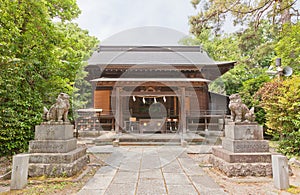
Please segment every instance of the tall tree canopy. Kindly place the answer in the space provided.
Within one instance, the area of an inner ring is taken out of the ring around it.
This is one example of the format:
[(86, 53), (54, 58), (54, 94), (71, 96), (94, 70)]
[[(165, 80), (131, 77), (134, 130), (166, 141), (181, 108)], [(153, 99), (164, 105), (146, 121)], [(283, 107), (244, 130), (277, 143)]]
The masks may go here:
[[(256, 107), (258, 122), (265, 123), (264, 112), (258, 105), (258, 102), (253, 99), (253, 94), (266, 82), (270, 80), (268, 75), (266, 75), (266, 69), (270, 66), (275, 66), (275, 58), (282, 58), (282, 66), (291, 66), (294, 70), (294, 74), (300, 74), (299, 48), (300, 42), (299, 35), (299, 0), (233, 0), (190, 0), (199, 13), (189, 18), (190, 31), (195, 37), (181, 41), (185, 44), (193, 44), (202, 45), (209, 55), (218, 61), (231, 60), (237, 61), (235, 68), (231, 70), (215, 81), (210, 85), (210, 89), (216, 92), (226, 93), (228, 95), (239, 92), (247, 105)], [(243, 29), (229, 34), (221, 33), (221, 28), (229, 17), (232, 19), (235, 25), (242, 25)]]
[(291, 156), (295, 155), (300, 156), (300, 143), (299, 141), (300, 135), (300, 78), (297, 74), (292, 76), (287, 78), (278, 78), (274, 79), (270, 82), (265, 83), (256, 93), (256, 97), (260, 104), (266, 112), (266, 124), (268, 128), (268, 133), (276, 137), (280, 137), (279, 145), (278, 150), (283, 153)]
[(26, 151), (29, 140), (33, 138), (34, 126), (41, 121), (41, 115), (44, 105), (50, 105), (55, 102), (56, 96), (61, 92), (72, 93), (76, 75), (83, 71), (84, 65), (83, 60), (87, 59), (92, 50), (98, 42), (96, 38), (89, 36), (87, 31), (81, 30), (77, 25), (69, 22), (80, 14), (80, 10), (76, 4), (76, 0), (66, 0), (62, 1), (52, 0), (0, 0), (0, 111), (0, 154), (4, 155), (8, 153), (12, 153)]
[(204, 29), (213, 29), (218, 31), (224, 23), (225, 19), (229, 16), (233, 17), (234, 24), (243, 24), (247, 25), (250, 23), (254, 23), (257, 28), (260, 24), (262, 20), (267, 20), (271, 22), (269, 23), (281, 25), (288, 22), (297, 21), (299, 16), (299, 6), (297, 9), (297, 4), (298, 0), (258, 0), (256, 1), (250, 0), (193, 0), (191, 1), (196, 9), (199, 4), (199, 11), (197, 15), (190, 17), (189, 21), (191, 26), (191, 32), (196, 35), (200, 34)]
[(275, 46), (275, 50), (278, 56), (282, 58), (282, 62), (283, 66), (289, 66), (293, 68), (295, 74), (300, 74), (300, 38), (299, 34), (300, 30), (300, 21), (293, 25), (287, 24), (285, 25), (283, 30), (280, 34), (280, 38), (278, 42), (277, 42)]

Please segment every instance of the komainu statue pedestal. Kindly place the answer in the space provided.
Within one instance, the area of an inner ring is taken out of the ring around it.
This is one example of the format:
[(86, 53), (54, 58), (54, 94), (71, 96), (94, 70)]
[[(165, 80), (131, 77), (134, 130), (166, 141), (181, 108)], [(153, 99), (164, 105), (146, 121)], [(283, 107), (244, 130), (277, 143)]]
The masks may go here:
[(35, 128), (35, 140), (30, 141), (29, 146), (30, 159), (29, 160), (29, 169), (28, 173), (30, 177), (44, 176), (51, 177), (70, 176), (74, 175), (83, 169), (84, 166), (86, 166), (88, 160), (85, 147), (78, 147), (76, 138), (73, 137), (73, 125), (61, 124), (50, 124), (44, 123), (41, 125), (37, 125)]
[(222, 147), (214, 147), (212, 151), (213, 155), (210, 157), (210, 161), (213, 165), (224, 173), (228, 176), (271, 176), (272, 174), (271, 154), (269, 151), (269, 146), (267, 141), (263, 139), (263, 130), (261, 126), (254, 122), (229, 122), (228, 125), (225, 125), (225, 136), (222, 140)]

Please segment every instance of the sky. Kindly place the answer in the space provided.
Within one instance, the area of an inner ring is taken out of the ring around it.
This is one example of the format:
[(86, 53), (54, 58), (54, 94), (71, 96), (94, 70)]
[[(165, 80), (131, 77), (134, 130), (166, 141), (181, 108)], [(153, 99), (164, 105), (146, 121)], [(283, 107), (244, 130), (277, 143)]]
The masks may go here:
[(193, 7), (189, 0), (77, 0), (77, 3), (82, 12), (80, 16), (75, 21), (80, 27), (89, 31), (90, 35), (95, 36), (103, 43), (110, 44), (145, 44), (143, 45), (160, 43), (165, 44), (176, 44), (178, 40), (189, 34), (188, 17), (196, 14), (197, 12)]

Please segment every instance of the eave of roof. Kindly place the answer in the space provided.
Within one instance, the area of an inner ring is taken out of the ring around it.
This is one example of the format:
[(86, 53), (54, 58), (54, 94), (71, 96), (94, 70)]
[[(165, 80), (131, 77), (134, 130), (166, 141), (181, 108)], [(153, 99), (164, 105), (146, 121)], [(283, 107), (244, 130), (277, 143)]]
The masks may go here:
[(103, 65), (116, 66), (120, 65), (125, 66), (144, 66), (153, 65), (157, 66), (170, 65), (187, 66), (191, 65), (196, 66), (200, 66), (227, 65), (234, 65), (235, 61), (225, 62), (217, 62), (211, 59), (207, 54), (200, 46), (164, 46), (160, 47), (156, 46), (143, 46), (139, 47), (135, 46), (100, 46), (98, 50), (94, 52), (92, 56), (88, 61), (88, 65)]
[(99, 78), (91, 80), (93, 82), (101, 82), (99, 81), (106, 82), (207, 82), (207, 83), (211, 82), (210, 80), (201, 78), (107, 78), (101, 77), (103, 78)]

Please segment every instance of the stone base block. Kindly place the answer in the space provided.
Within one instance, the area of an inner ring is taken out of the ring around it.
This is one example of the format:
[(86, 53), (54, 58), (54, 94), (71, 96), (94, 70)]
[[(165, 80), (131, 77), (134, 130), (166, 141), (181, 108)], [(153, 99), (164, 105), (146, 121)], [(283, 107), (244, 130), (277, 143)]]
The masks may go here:
[(226, 125), (225, 128), (225, 137), (228, 138), (235, 140), (263, 140), (263, 128), (257, 124), (247, 123), (246, 123), (242, 125)]
[(76, 149), (77, 142), (76, 138), (71, 138), (73, 139), (65, 140), (33, 140), (29, 142), (29, 153), (66, 153)]
[(214, 167), (218, 169), (222, 172), (227, 176), (229, 177), (244, 176), (255, 176), (257, 177), (272, 176), (272, 164), (270, 163), (231, 163), (224, 161), (224, 160), (213, 155), (211, 155), (209, 159), (210, 163), (213, 164)]
[(213, 155), (222, 159), (230, 163), (271, 163), (271, 153), (235, 153), (219, 148), (214, 147), (213, 149), (212, 147), (212, 153)]
[(73, 138), (74, 126), (72, 125), (38, 125), (36, 126), (35, 127), (35, 140), (67, 140)]
[(187, 141), (181, 141), (181, 146), (185, 148), (189, 145), (188, 144)]
[(265, 152), (269, 152), (269, 148), (268, 141), (264, 140), (234, 140), (226, 138), (223, 138), (222, 141), (222, 145), (223, 149), (236, 153), (258, 153)]
[(45, 164), (60, 163), (71, 163), (84, 156), (85, 154), (86, 156), (86, 148), (81, 147), (77, 148), (77, 149), (67, 153), (34, 153), (30, 154), (29, 164), (30, 163), (41, 163)]
[(119, 140), (115, 140), (114, 142), (113, 140), (113, 147), (118, 147), (119, 145)]
[(88, 157), (89, 156), (85, 155), (71, 163), (48, 163), (50, 164), (44, 163), (30, 163), (29, 166), (28, 175), (31, 177), (37, 177), (41, 176), (52, 177), (70, 177), (78, 173), (83, 170), (83, 168), (87, 165), (88, 161)]
[(14, 190), (23, 189), (27, 184), (28, 171), (29, 155), (27, 154), (19, 154), (13, 156), (13, 163), (11, 177), (10, 189)]

